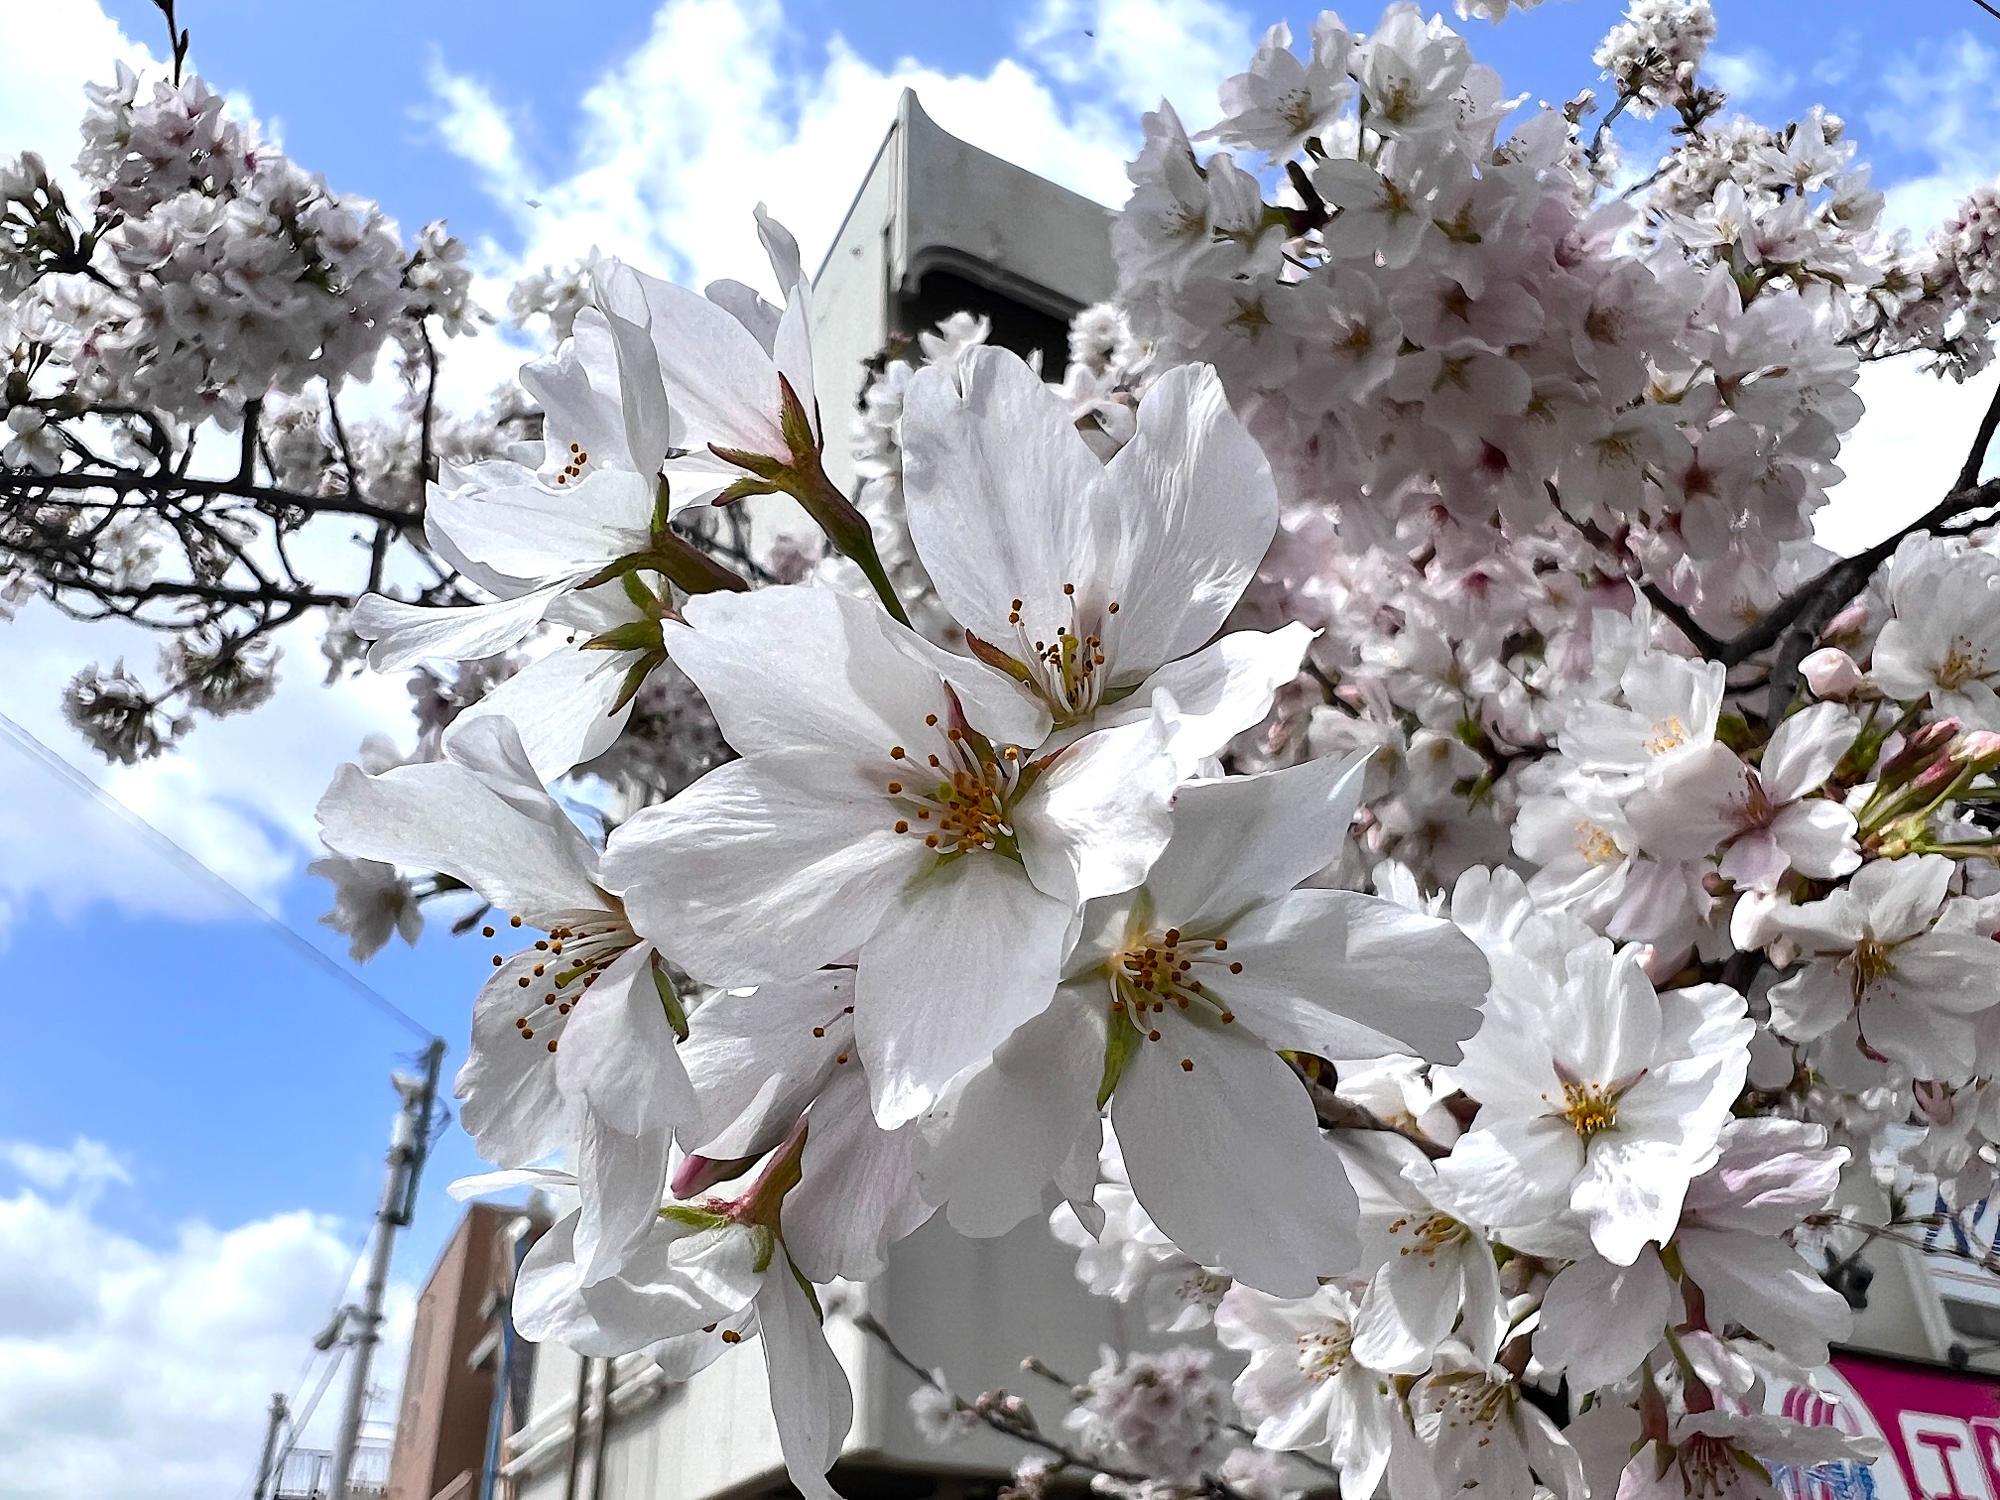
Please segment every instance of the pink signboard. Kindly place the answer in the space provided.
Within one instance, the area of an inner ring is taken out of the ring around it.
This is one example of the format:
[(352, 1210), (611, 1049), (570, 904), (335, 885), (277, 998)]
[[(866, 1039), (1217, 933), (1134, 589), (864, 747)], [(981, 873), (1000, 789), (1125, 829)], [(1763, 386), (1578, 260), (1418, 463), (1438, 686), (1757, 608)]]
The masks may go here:
[(2000, 1500), (2000, 1382), (1988, 1375), (1899, 1360), (1837, 1352), (1817, 1391), (1800, 1385), (1773, 1394), (1779, 1413), (1795, 1420), (1876, 1438), (1889, 1455), (1872, 1465), (1832, 1464), (1807, 1470), (1785, 1469), (1776, 1475), (1787, 1500), (1850, 1500), (1851, 1496), (1884, 1500)]

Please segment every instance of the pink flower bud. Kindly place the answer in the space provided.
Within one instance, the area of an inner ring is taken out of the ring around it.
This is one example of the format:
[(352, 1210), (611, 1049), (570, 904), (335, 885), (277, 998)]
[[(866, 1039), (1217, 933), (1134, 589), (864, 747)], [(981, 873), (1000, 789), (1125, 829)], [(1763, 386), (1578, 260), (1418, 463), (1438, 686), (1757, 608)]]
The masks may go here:
[(1949, 752), (1951, 743), (1958, 733), (1958, 721), (1953, 717), (1922, 725), (1906, 736), (1900, 749), (1882, 765), (1877, 782), (1883, 789), (1892, 789), (1906, 783), (1918, 773)]
[(670, 1190), (676, 1198), (685, 1199), (704, 1192), (720, 1183), (738, 1178), (757, 1161), (757, 1157), (721, 1160), (690, 1153), (672, 1175)]
[(1822, 632), (1823, 637), (1838, 638), (1853, 634), (1865, 628), (1869, 620), (1870, 610), (1866, 599), (1858, 600), (1844, 608), (1830, 620)]
[(1845, 699), (1862, 687), (1865, 680), (1857, 664), (1846, 652), (1834, 647), (1825, 647), (1811, 653), (1801, 662), (1801, 671), (1813, 693), (1823, 699)]
[(1952, 750), (1952, 761), (1960, 767), (1978, 773), (2000, 768), (2000, 733), (1981, 730), (1968, 732), (1955, 743)]

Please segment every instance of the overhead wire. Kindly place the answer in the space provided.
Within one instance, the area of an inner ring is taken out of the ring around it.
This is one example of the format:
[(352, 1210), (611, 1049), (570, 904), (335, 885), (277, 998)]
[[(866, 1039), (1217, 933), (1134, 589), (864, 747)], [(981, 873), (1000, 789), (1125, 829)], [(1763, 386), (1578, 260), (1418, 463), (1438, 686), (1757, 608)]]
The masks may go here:
[(274, 932), (280, 941), (339, 982), (355, 996), (426, 1041), (436, 1040), (436, 1032), (319, 948), (233, 883), (92, 779), (14, 719), (0, 711), (0, 734), (43, 768), (131, 825), (176, 863), (221, 890)]

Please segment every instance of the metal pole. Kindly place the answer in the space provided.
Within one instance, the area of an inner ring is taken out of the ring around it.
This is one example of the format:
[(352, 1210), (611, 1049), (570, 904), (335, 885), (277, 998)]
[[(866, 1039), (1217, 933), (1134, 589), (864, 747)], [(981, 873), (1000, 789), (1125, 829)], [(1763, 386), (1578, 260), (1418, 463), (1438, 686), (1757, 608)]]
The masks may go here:
[(266, 1436), (259, 1465), (253, 1500), (265, 1500), (268, 1489), (273, 1486), (276, 1478), (272, 1471), (280, 1431), (288, 1414), (287, 1401), (282, 1391), (272, 1395)]
[(498, 1357), (493, 1396), (489, 1407), (487, 1436), (477, 1500), (495, 1500), (499, 1482), (506, 1421), (511, 1409), (515, 1333), (511, 1312), (512, 1295), (527, 1248), (531, 1221), (522, 1216), (511, 1220), (502, 1233), (508, 1256), (507, 1280), (495, 1311), (499, 1335)]
[(409, 1223), (415, 1184), (427, 1151), (444, 1042), (435, 1038), (424, 1054), (425, 1072), (420, 1080), (398, 1075), (393, 1080), (404, 1098), (392, 1134), (383, 1192), (372, 1233), (362, 1305), (354, 1311), (353, 1351), (347, 1390), (331, 1460), (329, 1500), (351, 1500), (350, 1478), (366, 1403), (369, 1373), (383, 1318), (382, 1308), (396, 1231)]

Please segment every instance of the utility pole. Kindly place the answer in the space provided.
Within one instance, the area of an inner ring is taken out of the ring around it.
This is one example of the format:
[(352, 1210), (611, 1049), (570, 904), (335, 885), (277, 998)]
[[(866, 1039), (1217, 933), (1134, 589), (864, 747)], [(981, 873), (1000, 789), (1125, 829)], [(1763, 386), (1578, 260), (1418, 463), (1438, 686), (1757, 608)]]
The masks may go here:
[(279, 1435), (288, 1413), (287, 1400), (281, 1391), (272, 1395), (267, 1431), (259, 1466), (253, 1500), (266, 1500), (267, 1491), (274, 1486), (276, 1477), (272, 1471)]
[(350, 1478), (366, 1402), (372, 1356), (380, 1338), (383, 1301), (396, 1232), (411, 1221), (418, 1179), (429, 1148), (444, 1041), (435, 1037), (423, 1055), (423, 1076), (392, 1075), (402, 1101), (392, 1133), (383, 1192), (371, 1237), (367, 1275), (361, 1307), (350, 1309), (352, 1357), (344, 1405), (332, 1455), (329, 1500), (350, 1500)]

